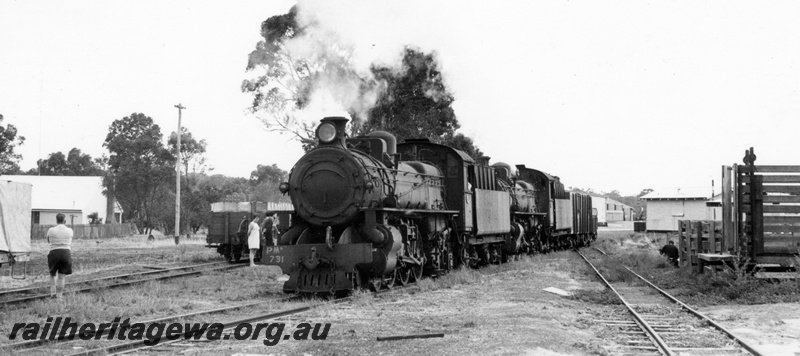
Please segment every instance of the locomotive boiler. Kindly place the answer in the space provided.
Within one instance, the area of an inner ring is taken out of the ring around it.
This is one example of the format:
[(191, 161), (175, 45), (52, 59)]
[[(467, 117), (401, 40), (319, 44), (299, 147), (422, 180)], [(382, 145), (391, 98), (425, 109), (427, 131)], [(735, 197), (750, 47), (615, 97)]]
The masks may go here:
[(351, 289), (367, 282), (375, 288), (394, 284), (396, 280), (403, 284), (421, 277), (427, 260), (434, 266), (442, 266), (442, 254), (434, 248), (422, 248), (434, 245), (436, 240), (448, 238), (448, 223), (454, 212), (445, 210), (442, 175), (437, 167), (421, 161), (400, 161), (396, 159), (394, 137), (388, 133), (378, 132), (362, 137), (347, 139), (345, 133), (346, 117), (329, 117), (322, 120), (316, 131), (320, 145), (302, 157), (291, 170), (288, 182), (281, 184), (280, 190), (289, 195), (296, 210), (292, 228), (280, 237), (278, 246), (264, 248), (261, 264), (279, 265), (290, 278), (283, 287), (286, 292), (331, 292)]

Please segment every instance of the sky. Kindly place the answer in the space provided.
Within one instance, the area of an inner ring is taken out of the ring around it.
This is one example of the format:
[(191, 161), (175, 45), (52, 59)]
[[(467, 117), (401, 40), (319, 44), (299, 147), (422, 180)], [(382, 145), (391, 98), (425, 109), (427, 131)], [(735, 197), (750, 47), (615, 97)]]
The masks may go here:
[[(720, 166), (740, 163), (746, 149), (754, 146), (758, 164), (800, 164), (800, 22), (800, 3), (787, 1), (756, 2), (738, 1), (412, 1), (300, 1), (301, 18), (310, 19), (355, 49), (354, 65), (365, 68), (374, 63), (396, 63), (405, 44), (436, 53), (447, 85), (456, 99), (453, 105), (462, 129), (495, 162), (522, 164), (559, 176), (566, 186), (632, 195), (646, 188), (704, 187), (720, 183)], [(111, 122), (139, 111), (153, 118), (166, 136), (177, 128), (177, 103), (184, 104), (182, 123), (196, 137), (208, 140), (207, 159), (214, 173), (247, 177), (257, 164), (275, 164), (288, 171), (302, 154), (299, 144), (282, 135), (265, 131), (260, 121), (246, 110), (252, 98), (240, 91), (248, 55), (260, 39), (260, 23), (271, 16), (286, 13), (295, 1), (0, 1), (0, 114), (27, 139), (19, 151), (23, 170), (35, 167), (36, 159), (75, 147), (95, 157), (108, 152), (101, 146)]]

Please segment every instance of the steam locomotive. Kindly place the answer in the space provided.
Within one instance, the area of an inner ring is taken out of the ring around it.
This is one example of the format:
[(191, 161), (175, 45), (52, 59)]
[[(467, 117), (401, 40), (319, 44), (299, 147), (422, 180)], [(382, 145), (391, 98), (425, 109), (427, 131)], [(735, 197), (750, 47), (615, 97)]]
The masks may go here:
[(291, 170), (289, 180), (280, 185), (281, 192), (289, 195), (296, 210), (289, 230), (280, 237), (278, 246), (263, 246), (261, 264), (280, 266), (289, 277), (283, 286), (284, 292), (317, 293), (345, 291), (367, 286), (377, 290), (421, 279), (425, 275), (438, 275), (463, 265), (473, 267), (500, 263), (524, 253), (542, 252), (588, 244), (596, 238), (596, 222), (589, 195), (567, 192), (557, 177), (518, 164), (516, 173), (507, 163), (489, 164), (488, 156), (475, 160), (462, 151), (424, 139), (409, 139), (398, 145), (393, 135), (381, 131), (354, 138), (347, 138), (345, 127), (348, 120), (342, 117), (325, 117), (315, 131), (320, 145), (302, 157)]

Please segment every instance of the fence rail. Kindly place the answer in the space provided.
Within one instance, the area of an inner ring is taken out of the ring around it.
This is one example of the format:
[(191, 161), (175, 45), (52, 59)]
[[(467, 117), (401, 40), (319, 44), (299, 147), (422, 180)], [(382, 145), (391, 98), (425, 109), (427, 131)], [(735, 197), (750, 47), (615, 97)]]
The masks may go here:
[(698, 254), (703, 253), (720, 253), (724, 244), (722, 230), (723, 225), (721, 221), (713, 221), (705, 220), (699, 221), (683, 220), (679, 220), (679, 252), (682, 265), (691, 267), (699, 272), (699, 269), (702, 265), (698, 259)]
[[(134, 223), (123, 223), (121, 224), (82, 224), (68, 225), (74, 232), (73, 239), (100, 239), (118, 237), (128, 236), (139, 233)], [(31, 229), (31, 240), (42, 239), (46, 239), (46, 234), (49, 228), (56, 225), (48, 225), (34, 224)]]

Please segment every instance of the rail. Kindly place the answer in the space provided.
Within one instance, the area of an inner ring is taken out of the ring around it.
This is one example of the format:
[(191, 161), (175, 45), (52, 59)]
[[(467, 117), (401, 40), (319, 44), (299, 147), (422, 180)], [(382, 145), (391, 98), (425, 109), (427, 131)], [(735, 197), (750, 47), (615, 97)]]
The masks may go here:
[[(160, 269), (153, 271), (137, 272), (128, 274), (116, 275), (68, 283), (65, 285), (71, 287), (77, 285), (86, 284), (108, 280), (127, 278), (135, 276), (139, 276), (162, 273), (178, 270), (195, 268), (213, 265), (219, 265), (225, 262), (212, 262), (210, 263), (206, 263), (194, 265)], [(42, 286), (38, 287), (30, 287), (0, 290), (0, 296), (12, 294), (31, 292), (48, 288), (50, 286)]]
[[(263, 302), (256, 302), (247, 304), (225, 307), (189, 313), (175, 315), (163, 317), (147, 321), (137, 322), (138, 323), (149, 324), (185, 318), (194, 316), (221, 313), (233, 310), (257, 306), (263, 304)], [(62, 338), (60, 337), (54, 340), (32, 340), (15, 343), (3, 346), (2, 349), (11, 350), (26, 350), (34, 348), (46, 343), (53, 342), (62, 342), (77, 341), (75, 340), (69, 340), (66, 335)], [(76, 336), (79, 341), (82, 337), (94, 337), (97, 333), (93, 332), (79, 333)], [(109, 333), (109, 329), (102, 329), (100, 333), (101, 337)], [(278, 300), (278, 302), (287, 301), (295, 298), (293, 297)]]
[(664, 341), (655, 331), (634, 309), (605, 278), (593, 264), (581, 253), (578, 250), (577, 252), (592, 269), (607, 287), (614, 292), (614, 293), (625, 306), (642, 329), (646, 331), (651, 339), (654, 340), (659, 350), (664, 354), (670, 356), (676, 355), (671, 351)]
[[(195, 275), (213, 271), (231, 269), (245, 266), (245, 264), (240, 264), (236, 265), (229, 265), (221, 267), (185, 272), (163, 276), (159, 276), (154, 278), (139, 279), (131, 281), (121, 282), (105, 285), (75, 289), (64, 291), (71, 293), (80, 293), (92, 291), (100, 289), (106, 289), (143, 283), (151, 281), (170, 279)], [(12, 304), (16, 304), (36, 300), (49, 298), (53, 297), (51, 293), (45, 293), (36, 295), (17, 298), (0, 301), (0, 306), (6, 306)], [(118, 279), (114, 277), (108, 277), (97, 280), (110, 279)], [(152, 271), (152, 273), (163, 272), (166, 270), (160, 270), (158, 271)], [(179, 269), (188, 269), (193, 267), (183, 267)], [(81, 284), (80, 282), (75, 284)]]
[(706, 321), (710, 325), (724, 333), (733, 340), (735, 341), (742, 347), (754, 355), (761, 356), (761, 354), (734, 334), (716, 322), (705, 315), (695, 310), (658, 287), (635, 272), (626, 266), (622, 266), (635, 276), (663, 295), (683, 308), (692, 314)]
[[(626, 270), (668, 299), (675, 303), (691, 314), (703, 320), (711, 326), (725, 334), (750, 353), (756, 356), (763, 356), (755, 348), (745, 342), (740, 338), (709, 317), (695, 310), (668, 293), (626, 266), (622, 265)], [(578, 252), (585, 261), (590, 264), (597, 274), (607, 283), (596, 268), (579, 252)], [(604, 255), (609, 256), (605, 252), (597, 248), (594, 249), (596, 250)]]

